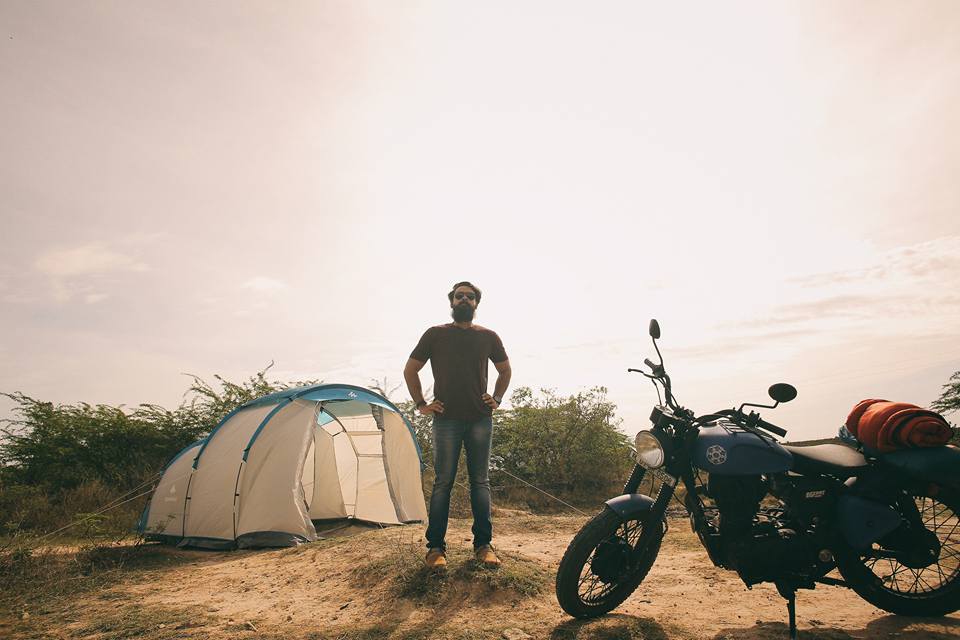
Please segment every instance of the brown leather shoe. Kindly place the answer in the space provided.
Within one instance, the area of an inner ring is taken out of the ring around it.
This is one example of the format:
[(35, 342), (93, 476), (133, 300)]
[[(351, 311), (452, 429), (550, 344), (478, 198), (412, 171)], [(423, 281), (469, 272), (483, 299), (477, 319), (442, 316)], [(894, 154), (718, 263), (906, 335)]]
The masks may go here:
[(484, 566), (490, 568), (496, 568), (500, 566), (501, 562), (494, 552), (490, 545), (483, 545), (475, 549), (475, 557), (477, 561)]
[(425, 561), (427, 568), (432, 569), (446, 569), (447, 564), (444, 550), (439, 548), (432, 548), (428, 550)]

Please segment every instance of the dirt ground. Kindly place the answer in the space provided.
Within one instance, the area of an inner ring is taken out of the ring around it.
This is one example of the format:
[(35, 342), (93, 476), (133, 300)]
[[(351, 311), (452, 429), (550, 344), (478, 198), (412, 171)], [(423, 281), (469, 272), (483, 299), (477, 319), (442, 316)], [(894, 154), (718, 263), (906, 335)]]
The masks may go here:
[[(421, 562), (423, 526), (381, 529), (353, 528), (332, 533), (330, 539), (292, 549), (216, 552), (164, 549), (169, 565), (129, 574), (108, 587), (57, 603), (27, 606), (17, 619), (0, 621), (0, 638), (43, 638), (305, 638), (353, 640), (380, 638), (504, 638), (508, 640), (612, 638), (761, 640), (787, 637), (785, 602), (771, 585), (759, 585), (748, 591), (736, 575), (713, 567), (684, 519), (672, 520), (658, 560), (639, 590), (613, 613), (595, 621), (574, 621), (561, 610), (554, 597), (552, 580), (567, 543), (586, 519), (579, 517), (551, 517), (504, 511), (495, 516), (495, 544), (505, 557), (505, 576), (511, 571), (510, 563), (540, 570), (540, 592), (530, 595), (511, 588), (452, 581), (428, 595), (399, 596), (391, 572), (409, 572)], [(960, 638), (960, 614), (934, 619), (910, 619), (886, 614), (841, 587), (819, 586), (813, 591), (800, 591), (797, 607), (801, 639), (889, 638), (918, 639)], [(465, 560), (470, 549), (470, 521), (452, 520), (448, 540), (454, 565)]]

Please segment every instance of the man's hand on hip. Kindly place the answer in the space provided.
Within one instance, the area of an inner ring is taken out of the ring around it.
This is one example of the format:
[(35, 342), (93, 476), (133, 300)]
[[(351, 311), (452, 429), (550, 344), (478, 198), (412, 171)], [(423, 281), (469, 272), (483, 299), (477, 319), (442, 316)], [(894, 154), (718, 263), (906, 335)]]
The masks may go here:
[(489, 394), (485, 393), (482, 396), (483, 402), (493, 410), (499, 409), (500, 404), (494, 397)]
[(425, 415), (438, 414), (442, 414), (444, 410), (443, 403), (435, 399), (434, 402), (418, 407), (417, 410), (420, 414)]

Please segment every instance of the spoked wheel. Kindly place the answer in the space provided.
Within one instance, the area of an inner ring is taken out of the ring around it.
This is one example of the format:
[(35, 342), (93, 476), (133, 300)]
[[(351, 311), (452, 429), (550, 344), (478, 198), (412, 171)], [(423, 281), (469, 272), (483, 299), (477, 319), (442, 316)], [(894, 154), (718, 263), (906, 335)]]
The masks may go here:
[(658, 554), (664, 531), (664, 523), (660, 521), (649, 525), (659, 527), (644, 549), (634, 550), (647, 522), (644, 518), (624, 521), (610, 508), (605, 509), (583, 527), (570, 543), (559, 566), (556, 582), (556, 594), (561, 607), (569, 614), (578, 618), (596, 617), (615, 609), (633, 592), (646, 576)]
[(935, 616), (944, 615), (960, 609), (960, 495), (942, 489), (934, 496), (912, 495), (926, 531), (916, 537), (917, 543), (905, 550), (893, 551), (875, 543), (866, 553), (847, 549), (837, 554), (837, 566), (844, 578), (858, 594), (873, 605), (895, 614), (911, 616)]

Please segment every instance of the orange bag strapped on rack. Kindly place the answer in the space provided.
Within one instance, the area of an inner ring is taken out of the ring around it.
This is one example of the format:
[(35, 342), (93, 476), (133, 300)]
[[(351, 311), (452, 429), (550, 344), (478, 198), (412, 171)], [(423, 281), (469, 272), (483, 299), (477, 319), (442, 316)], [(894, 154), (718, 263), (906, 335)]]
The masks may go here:
[(901, 403), (878, 399), (865, 399), (856, 404), (846, 420), (846, 428), (866, 447), (882, 452), (891, 452), (902, 448), (943, 446), (953, 437), (953, 429), (940, 414), (909, 403)]

